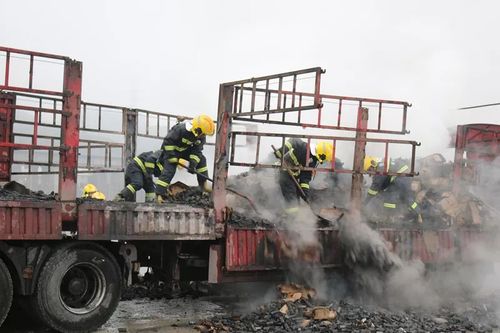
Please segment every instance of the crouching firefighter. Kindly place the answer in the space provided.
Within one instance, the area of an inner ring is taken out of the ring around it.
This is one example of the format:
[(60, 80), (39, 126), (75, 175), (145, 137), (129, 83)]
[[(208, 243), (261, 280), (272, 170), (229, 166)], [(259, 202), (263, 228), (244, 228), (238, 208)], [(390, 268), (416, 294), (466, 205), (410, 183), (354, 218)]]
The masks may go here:
[[(371, 216), (372, 222), (381, 222), (381, 220), (392, 222), (402, 217), (412, 219), (422, 223), (421, 209), (415, 200), (415, 196), (411, 188), (411, 178), (402, 176), (377, 175), (373, 175), (371, 187), (368, 190), (364, 208), (366, 216)], [(364, 167), (365, 171), (383, 171), (383, 166), (376, 157), (365, 156)], [(390, 166), (389, 171), (397, 173), (404, 173), (410, 169), (406, 163), (397, 163)]]
[[(332, 143), (325, 141), (319, 142), (309, 150), (308, 144), (301, 139), (293, 138), (286, 141), (284, 146), (274, 152), (276, 157), (281, 159), (283, 155), (283, 167), (287, 170), (281, 170), (279, 174), (279, 183), (281, 191), (284, 197), (286, 206), (284, 211), (288, 214), (293, 215), (299, 211), (299, 204), (300, 198), (307, 202), (309, 201), (309, 184), (312, 178), (313, 171), (309, 170), (300, 170), (304, 167), (316, 168), (320, 163), (332, 161), (334, 148)], [(309, 151), (309, 159), (307, 159), (307, 153)]]
[(153, 175), (156, 177), (160, 176), (163, 166), (158, 161), (162, 152), (159, 150), (154, 152), (153, 151), (145, 152), (133, 158), (133, 160), (127, 165), (125, 173), (125, 187), (114, 199), (114, 201), (128, 201), (132, 202), (135, 201), (135, 193), (143, 188), (145, 192), (145, 202), (154, 202), (155, 198), (155, 187), (153, 179)]
[(205, 157), (202, 152), (206, 140), (206, 136), (212, 136), (215, 131), (215, 124), (212, 118), (207, 115), (200, 115), (189, 121), (180, 122), (172, 127), (164, 139), (162, 145), (163, 154), (161, 158), (164, 169), (160, 176), (156, 182), (156, 198), (157, 202), (162, 203), (165, 199), (169, 185), (175, 174), (180, 158), (189, 161), (188, 171), (192, 174), (198, 173), (197, 178), (198, 184), (203, 191), (210, 191), (206, 180), (203, 176), (208, 177), (208, 169)]

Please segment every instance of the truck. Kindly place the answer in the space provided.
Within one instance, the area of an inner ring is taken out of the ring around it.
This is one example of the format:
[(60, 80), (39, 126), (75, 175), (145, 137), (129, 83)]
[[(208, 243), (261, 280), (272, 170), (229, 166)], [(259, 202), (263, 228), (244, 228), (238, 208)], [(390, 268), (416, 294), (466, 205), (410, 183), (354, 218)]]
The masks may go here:
[[(112, 174), (121, 177), (127, 162), (146, 148), (137, 142), (144, 140), (157, 146), (180, 115), (112, 105), (87, 102), (82, 98), (82, 63), (65, 56), (1, 47), (0, 56), (5, 59), (0, 84), (0, 182), (50, 176), (57, 182), (57, 193), (51, 201), (19, 196), (0, 198), (0, 326), (8, 314), (14, 299), (28, 304), (34, 315), (52, 329), (62, 332), (86, 332), (98, 328), (110, 318), (118, 304), (123, 286), (130, 284), (133, 274), (141, 266), (153, 267), (175, 288), (183, 281), (206, 281), (213, 283), (252, 281), (283, 276), (288, 258), (280, 245), (292, 231), (281, 228), (232, 224), (227, 189), (228, 178), (234, 168), (282, 168), (264, 158), (270, 143), (283, 144), (287, 138), (299, 138), (308, 142), (321, 139), (331, 141), (338, 151), (349, 151), (353, 166), (336, 170), (335, 165), (315, 169), (319, 173), (335, 173), (351, 175), (350, 210), (355, 211), (361, 208), (364, 175), (374, 172), (362, 169), (367, 148), (379, 149), (387, 166), (390, 150), (403, 149), (411, 156), (408, 172), (397, 174), (387, 169), (375, 172), (396, 176), (414, 176), (417, 141), (381, 137), (407, 134), (407, 117), (411, 103), (400, 101), (334, 95), (321, 93), (321, 80), (326, 71), (318, 67), (235, 81), (220, 83), (213, 157), (213, 206), (207, 207), (174, 203), (161, 204), (134, 202), (86, 201), (78, 199), (78, 177)], [(416, 226), (407, 228), (379, 228), (380, 232), (394, 251), (404, 259), (418, 258), (427, 263), (439, 263), (454, 260), (465, 252), (468, 244), (482, 235), (480, 228), (448, 227), (437, 230), (426, 230)], [(484, 158), (474, 152), (489, 146), (500, 130), (499, 126), (481, 124), (458, 127), (454, 177), (460, 179), (468, 160)], [(343, 268), (342, 250), (336, 224), (313, 228), (322, 249), (319, 260), (324, 270)], [(58, 89), (41, 87), (37, 69), (45, 62), (60, 64), (62, 77)], [(14, 59), (22, 59), (27, 63), (24, 71), (12, 67)], [(343, 136), (330, 133), (348, 133)], [(392, 120), (386, 121), (389, 112)]]

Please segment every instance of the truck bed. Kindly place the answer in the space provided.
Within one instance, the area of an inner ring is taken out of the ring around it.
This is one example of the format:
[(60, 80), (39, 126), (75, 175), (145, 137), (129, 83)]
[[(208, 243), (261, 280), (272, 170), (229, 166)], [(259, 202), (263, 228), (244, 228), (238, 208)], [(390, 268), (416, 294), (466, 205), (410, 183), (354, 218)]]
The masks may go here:
[(156, 205), (156, 204), (137, 203), (95, 202), (84, 202), (78, 206), (78, 238), (84, 240), (211, 240), (216, 238), (214, 213), (212, 208), (198, 208), (187, 205), (175, 204)]
[(61, 230), (61, 203), (56, 201), (38, 201), (28, 200), (24, 201), (14, 200), (0, 200), (0, 240), (50, 240), (62, 238)]

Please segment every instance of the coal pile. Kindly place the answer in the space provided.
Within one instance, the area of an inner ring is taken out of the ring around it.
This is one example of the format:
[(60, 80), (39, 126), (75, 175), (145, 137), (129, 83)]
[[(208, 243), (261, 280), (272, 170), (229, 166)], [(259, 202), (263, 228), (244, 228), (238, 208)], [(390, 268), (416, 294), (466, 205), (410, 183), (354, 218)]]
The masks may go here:
[(209, 208), (213, 207), (213, 202), (209, 193), (203, 192), (197, 187), (190, 187), (184, 191), (180, 192), (173, 196), (168, 196), (168, 202), (183, 204), (194, 206), (194, 207)]
[(252, 216), (247, 215), (249, 214), (244, 214), (234, 211), (233, 211), (230, 218), (228, 222), (232, 227), (243, 228), (264, 228), (266, 229), (273, 228), (276, 226), (272, 222), (263, 218)]
[(494, 314), (484, 305), (469, 308), (465, 311), (458, 312), (448, 308), (444, 308), (432, 313), (428, 313), (422, 310), (392, 311), (380, 307), (360, 305), (353, 301), (345, 300), (328, 302), (315, 300), (310, 297), (305, 297), (300, 292), (280, 300), (261, 305), (257, 310), (243, 315), (221, 316), (199, 322), (196, 327), (201, 332), (347, 332), (492, 332), (496, 327)]
[(32, 191), (27, 188), (23, 185), (14, 181), (12, 181), (5, 184), (0, 190), (0, 200), (12, 201), (21, 200), (38, 201), (57, 200), (57, 195), (53, 192), (47, 194), (42, 191)]

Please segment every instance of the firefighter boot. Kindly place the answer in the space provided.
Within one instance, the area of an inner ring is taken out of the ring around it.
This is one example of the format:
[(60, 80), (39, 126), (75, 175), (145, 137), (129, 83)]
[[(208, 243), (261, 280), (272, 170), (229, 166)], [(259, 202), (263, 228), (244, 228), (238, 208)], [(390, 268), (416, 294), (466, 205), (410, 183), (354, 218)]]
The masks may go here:
[(125, 198), (119, 193), (114, 197), (113, 201), (116, 202), (124, 202), (125, 200)]

